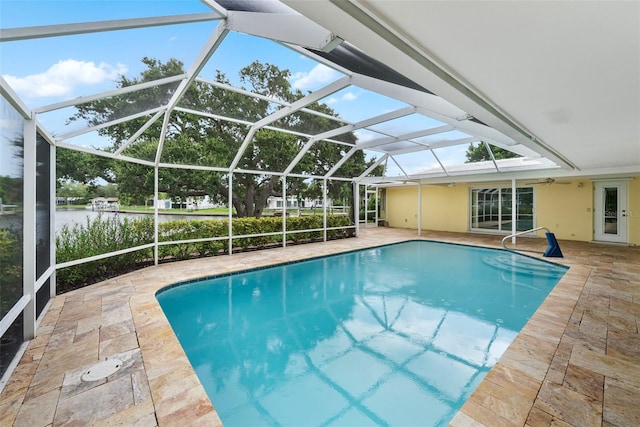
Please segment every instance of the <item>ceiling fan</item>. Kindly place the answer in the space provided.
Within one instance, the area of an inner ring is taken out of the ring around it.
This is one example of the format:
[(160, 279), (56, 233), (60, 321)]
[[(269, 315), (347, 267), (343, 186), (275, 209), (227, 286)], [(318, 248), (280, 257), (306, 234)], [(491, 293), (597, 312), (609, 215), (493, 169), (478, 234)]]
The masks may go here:
[(525, 183), (525, 185), (544, 185), (559, 184), (564, 185), (571, 184), (571, 181), (558, 181), (552, 178), (545, 178), (547, 179), (543, 179), (533, 182)]

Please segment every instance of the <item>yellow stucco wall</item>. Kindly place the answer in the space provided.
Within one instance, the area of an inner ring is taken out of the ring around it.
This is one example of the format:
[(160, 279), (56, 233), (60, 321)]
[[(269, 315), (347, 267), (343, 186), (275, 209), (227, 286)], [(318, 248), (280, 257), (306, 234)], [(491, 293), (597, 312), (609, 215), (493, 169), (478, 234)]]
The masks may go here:
[[(422, 229), (445, 231), (464, 232), (468, 230), (468, 187), (464, 185), (456, 185), (455, 187), (439, 186), (422, 186)], [(418, 190), (417, 186), (398, 188), (390, 188), (386, 189), (387, 207), (387, 220), (390, 227), (417, 229), (418, 223), (417, 219), (418, 211)]]
[[(536, 226), (543, 226), (552, 230), (559, 239), (586, 241), (593, 241), (593, 182), (587, 178), (558, 179), (569, 184), (536, 185), (535, 189)], [(441, 186), (422, 186), (422, 229), (427, 230), (464, 232), (469, 230), (469, 187), (499, 187), (501, 183), (473, 183), (468, 185), (460, 183), (453, 187)], [(418, 201), (418, 190), (416, 186), (397, 188), (386, 189), (387, 205), (387, 220), (390, 227), (417, 229)], [(628, 243), (634, 245), (640, 245), (640, 174), (628, 182)]]
[(537, 185), (535, 206), (536, 212), (536, 226), (547, 227), (555, 234), (558, 239), (589, 241), (593, 240), (593, 183), (587, 179), (579, 180), (557, 180), (566, 184)]
[(466, 232), (468, 228), (469, 194), (468, 186), (464, 185), (456, 185), (455, 187), (439, 186), (422, 186), (423, 201), (422, 206), (422, 228), (428, 230), (459, 232)]
[(418, 194), (416, 186), (406, 186), (408, 187), (388, 188), (386, 191), (386, 214), (389, 227), (417, 229)]

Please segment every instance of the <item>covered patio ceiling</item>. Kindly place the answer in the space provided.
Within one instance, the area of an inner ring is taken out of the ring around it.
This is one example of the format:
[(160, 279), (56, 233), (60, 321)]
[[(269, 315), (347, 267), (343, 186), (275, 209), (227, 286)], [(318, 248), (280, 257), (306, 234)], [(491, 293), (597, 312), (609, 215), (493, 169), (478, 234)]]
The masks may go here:
[(554, 2), (456, 1), (320, 0), (312, 2), (301, 0), (282, 0), (286, 4), (349, 41), (377, 60), (394, 64), (394, 68), (418, 84), (427, 88), (517, 142), (556, 162), (561, 168), (554, 171), (546, 170), (517, 176), (601, 176), (640, 172), (640, 1), (558, 1)]
[[(226, 172), (242, 171), (237, 163), (259, 129), (267, 128), (299, 136), (305, 142), (287, 168), (271, 173), (295, 177), (294, 168), (311, 146), (320, 140), (342, 145), (344, 155), (323, 178), (333, 178), (345, 160), (358, 150), (365, 150), (369, 158), (377, 158), (374, 166), (385, 165), (385, 177), (370, 176), (373, 166), (354, 179), (363, 183), (440, 182), (626, 174), (640, 172), (640, 2), (449, 2), (317, 0), (312, 2), (299, 0), (202, 0), (198, 5), (205, 11), (191, 14), (70, 23), (1, 29), (0, 42), (5, 43), (205, 22), (214, 22), (213, 30), (185, 74), (155, 82), (62, 100), (46, 105), (27, 106), (4, 77), (0, 82), (2, 91), (25, 116), (34, 111), (37, 117), (81, 104), (171, 83), (177, 88), (163, 104), (114, 121), (84, 128), (51, 129), (41, 123), (40, 130), (59, 146), (159, 167), (185, 167), (162, 162), (162, 135), (154, 160), (129, 158), (125, 148), (137, 142), (131, 137), (118, 151), (110, 152), (73, 142), (79, 136), (97, 134), (100, 129), (143, 116), (149, 120), (138, 136), (155, 121), (163, 121), (165, 132), (175, 110), (245, 124), (249, 129), (232, 164), (202, 166), (198, 168)], [(215, 62), (215, 52), (233, 32), (270, 39), (338, 72), (338, 77), (294, 102), (270, 98), (210, 79), (202, 72), (209, 62)], [(290, 114), (324, 114), (310, 108), (314, 102), (325, 103), (354, 87), (390, 101), (373, 114), (356, 119), (328, 116), (333, 129), (319, 133), (295, 131), (279, 125)], [(193, 82), (209, 84), (250, 97), (264, 99), (275, 105), (270, 114), (255, 120), (225, 116), (223, 112), (196, 110), (181, 102), (183, 96)], [(464, 149), (472, 143), (483, 143), (491, 160), (473, 163), (447, 161), (450, 148)], [(506, 149), (521, 156), (515, 159), (495, 160), (491, 146)], [(352, 132), (358, 137), (356, 143), (344, 142), (340, 136)], [(20, 60), (3, 55), (6, 60)]]

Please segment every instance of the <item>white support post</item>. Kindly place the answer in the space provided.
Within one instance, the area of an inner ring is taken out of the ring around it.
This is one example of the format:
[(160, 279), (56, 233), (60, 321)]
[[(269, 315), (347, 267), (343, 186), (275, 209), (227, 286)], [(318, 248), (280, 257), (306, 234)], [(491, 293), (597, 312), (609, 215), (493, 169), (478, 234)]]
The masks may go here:
[(233, 211), (232, 213), (233, 205), (232, 201), (233, 199), (233, 192), (232, 188), (233, 182), (233, 172), (230, 171), (228, 177), (228, 255), (232, 255), (233, 243)]
[(417, 212), (418, 216), (417, 220), (418, 232), (418, 236), (421, 236), (422, 226), (422, 186), (420, 182), (418, 182), (418, 203)]
[(516, 237), (515, 235), (517, 231), (517, 209), (516, 190), (517, 192), (516, 184), (516, 180), (514, 177), (512, 180), (512, 204), (511, 202), (512, 213), (511, 217), (512, 223), (512, 244), (516, 244)]
[[(364, 218), (362, 223), (365, 229), (367, 228), (368, 215), (367, 210), (368, 205), (368, 201), (367, 184), (363, 184), (364, 191), (363, 210)], [(358, 221), (360, 222), (359, 215), (358, 217)]]
[(326, 177), (323, 181), (322, 192), (323, 190), (323, 241), (326, 242), (327, 240), (327, 181)]
[(359, 183), (355, 181), (354, 180), (353, 186), (353, 190), (354, 194), (353, 197), (354, 209), (353, 207), (354, 215), (354, 219), (356, 230), (356, 237), (359, 237), (359, 222), (360, 224), (359, 215)]
[(37, 170), (36, 147), (36, 122), (33, 118), (24, 121), (23, 174), (23, 273), (23, 295), (31, 298), (24, 308), (23, 315), (23, 325), (24, 341), (30, 340), (35, 337), (36, 319), (36, 238), (36, 182)]
[[(56, 242), (55, 238), (56, 230), (55, 232), (56, 216), (56, 176), (56, 146), (52, 144), (50, 147), (50, 174), (49, 178), (51, 187), (50, 196), (50, 210), (49, 215), (50, 233), (49, 237), (50, 247), (49, 255), (50, 253), (49, 266), (55, 267), (56, 261)], [(50, 299), (56, 298), (56, 270), (54, 268), (49, 279), (49, 283), (50, 291), (49, 289)]]
[(154, 225), (154, 265), (158, 265), (159, 261), (159, 228), (158, 224), (159, 220), (159, 166), (156, 164), (154, 167)]
[(283, 248), (286, 247), (286, 242), (287, 238), (286, 233), (286, 220), (287, 204), (286, 181), (286, 177), (283, 177), (282, 182), (283, 207), (282, 218), (282, 233), (283, 231), (282, 244)]

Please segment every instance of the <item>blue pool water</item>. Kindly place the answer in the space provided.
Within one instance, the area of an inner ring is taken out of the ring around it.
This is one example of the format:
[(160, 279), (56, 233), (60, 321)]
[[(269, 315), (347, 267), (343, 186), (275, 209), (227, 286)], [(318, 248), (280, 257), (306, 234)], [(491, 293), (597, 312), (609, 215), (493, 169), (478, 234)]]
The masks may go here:
[(240, 426), (361, 426), (378, 425), (401, 426), (443, 426), (447, 424), (566, 271), (565, 267), (505, 251), (425, 241), (413, 241), (176, 285), (158, 292), (157, 298), (225, 427)]

